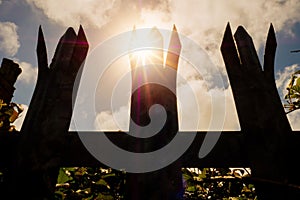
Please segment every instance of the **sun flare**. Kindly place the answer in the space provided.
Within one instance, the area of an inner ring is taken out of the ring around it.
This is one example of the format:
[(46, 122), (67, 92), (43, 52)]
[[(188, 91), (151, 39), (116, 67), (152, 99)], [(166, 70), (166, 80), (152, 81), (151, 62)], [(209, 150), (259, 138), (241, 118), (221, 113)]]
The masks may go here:
[(163, 58), (163, 38), (159, 31), (156, 27), (151, 28), (153, 29), (140, 29), (136, 30), (135, 27), (132, 33), (132, 35), (130, 43), (131, 51), (130, 56), (131, 66), (134, 67), (141, 66), (145, 66), (155, 64), (162, 64)]
[(132, 55), (131, 59), (132, 59), (136, 60), (136, 66), (146, 66), (148, 64), (152, 63), (151, 60), (153, 59), (151, 59), (154, 55), (154, 54), (153, 50), (149, 49), (145, 50), (136, 50), (136, 51), (132, 53)]

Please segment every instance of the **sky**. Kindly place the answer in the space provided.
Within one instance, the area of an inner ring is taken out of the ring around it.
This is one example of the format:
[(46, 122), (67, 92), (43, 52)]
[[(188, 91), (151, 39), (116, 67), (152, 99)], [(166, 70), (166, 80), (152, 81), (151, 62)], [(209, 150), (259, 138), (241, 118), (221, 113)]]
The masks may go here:
[[(202, 56), (199, 64), (203, 71), (200, 75), (186, 60), (181, 59), (179, 63), (178, 74), (186, 81), (177, 83), (177, 94), (179, 105), (180, 130), (194, 130), (195, 126), (190, 123), (196, 118), (201, 121), (196, 128), (200, 130), (217, 129), (221, 127), (214, 127), (214, 116), (224, 117), (222, 129), (227, 130), (236, 130), (240, 129), (230, 86), (220, 50), (221, 43), (225, 27), (229, 22), (233, 33), (240, 24), (247, 30), (253, 40), (261, 62), (263, 62), (264, 47), (268, 30), (271, 23), (274, 27), (278, 44), (275, 63), (275, 76), (279, 94), (282, 100), (286, 92), (286, 86), (292, 73), (300, 69), (300, 53), (291, 53), (292, 50), (300, 49), (300, 0), (254, 0), (250, 1), (236, 0), (219, 1), (215, 0), (189, 0), (185, 1), (175, 0), (90, 0), (86, 1), (74, 0), (57, 1), (53, 0), (0, 0), (0, 58), (9, 58), (20, 64), (22, 72), (17, 81), (13, 101), (22, 104), (25, 108), (29, 105), (36, 81), (37, 71), (36, 49), (38, 28), (41, 24), (44, 33), (48, 55), (48, 62), (50, 63), (58, 40), (69, 27), (73, 27), (77, 32), (79, 25), (83, 25), (90, 46), (89, 53), (97, 52), (97, 48), (107, 41), (125, 32), (132, 31), (133, 27), (140, 28), (151, 28), (155, 26), (159, 29), (171, 31), (175, 23), (178, 33), (194, 42), (198, 46), (183, 46), (192, 59), (197, 59), (200, 51)], [(112, 110), (107, 103), (97, 108), (97, 115), (93, 122), (95, 129), (116, 130), (128, 130), (129, 120), (130, 81), (118, 81), (128, 73), (128, 66), (121, 68), (117, 66), (126, 65), (126, 56), (120, 56), (112, 65), (104, 84), (99, 83), (98, 89), (107, 92), (114, 88), (121, 88), (115, 94), (117, 99), (121, 99)], [(300, 110), (287, 114), (293, 130), (300, 130)], [(216, 82), (215, 73), (220, 73), (224, 82), (221, 86)], [(16, 126), (20, 127), (26, 112), (16, 121)], [(201, 113), (195, 111), (191, 99), (195, 100)], [(168, 35), (163, 35), (166, 45), (168, 42)], [(223, 105), (225, 105), (225, 113), (220, 111)], [(211, 65), (217, 67), (212, 70)], [(192, 88), (192, 93), (187, 88)], [(100, 98), (97, 94), (94, 98)], [(116, 82), (119, 86), (115, 87)]]

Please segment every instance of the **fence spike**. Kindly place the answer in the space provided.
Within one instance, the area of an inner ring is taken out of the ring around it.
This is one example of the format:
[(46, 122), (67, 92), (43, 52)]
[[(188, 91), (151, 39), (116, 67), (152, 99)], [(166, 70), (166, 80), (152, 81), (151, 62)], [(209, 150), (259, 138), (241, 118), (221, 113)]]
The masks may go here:
[(71, 27), (69, 27), (65, 33), (60, 39), (56, 48), (52, 61), (50, 65), (50, 69), (56, 69), (58, 65), (59, 65), (64, 68), (67, 68), (69, 65), (69, 61), (70, 61), (77, 38), (77, 36), (73, 28)]
[(149, 64), (156, 64), (160, 67), (164, 66), (163, 65), (163, 57), (164, 59), (163, 52), (163, 37), (159, 30), (158, 31), (157, 27), (153, 27), (150, 32), (149, 35), (149, 47), (150, 47), (152, 52), (149, 54), (150, 58), (148, 59), (146, 59), (146, 65)]
[(266, 77), (270, 78), (271, 80), (275, 80), (274, 77), (274, 67), (275, 57), (277, 45), (277, 43), (274, 28), (272, 24), (270, 24), (270, 27), (268, 33), (265, 50), (264, 59), (264, 69)]
[(87, 46), (88, 48), (89, 45), (84, 31), (82, 25), (80, 25), (79, 28), (77, 36), (77, 41), (81, 42), (80, 43), (80, 45), (85, 46)]
[(83, 62), (86, 57), (89, 46), (89, 44), (86, 37), (85, 33), (81, 25), (80, 25), (77, 36), (77, 38), (74, 49), (73, 55), (71, 60), (74, 61), (78, 62), (79, 66), (77, 67), (81, 67), (80, 66)]
[(181, 50), (182, 45), (181, 44), (180, 39), (175, 25), (174, 23), (168, 50), (168, 51), (166, 59), (166, 66), (171, 67), (176, 70), (177, 70), (178, 66), (178, 62)]
[(244, 69), (241, 66), (241, 64), (239, 56), (231, 30), (230, 24), (228, 23), (226, 27), (225, 31), (221, 45), (221, 51), (225, 65), (229, 80), (234, 98), (235, 103), (238, 116), (241, 127), (243, 129), (245, 124), (247, 124), (247, 120), (243, 114), (242, 111), (243, 105), (241, 105), (241, 101), (240, 98), (242, 97), (240, 91), (243, 90), (247, 89), (247, 88), (243, 82), (239, 81), (244, 79), (243, 74)]
[(221, 51), (225, 65), (227, 73), (228, 73), (229, 80), (231, 84), (235, 84), (236, 82), (236, 78), (240, 76), (242, 68), (241, 69), (240, 61), (235, 44), (232, 33), (231, 28), (229, 22), (226, 27), (225, 31), (221, 45)]
[(247, 32), (242, 26), (239, 26), (236, 31), (234, 35), (234, 36), (237, 46), (239, 53), (240, 59), (243, 66), (244, 67), (247, 69), (247, 72), (259, 73), (262, 71), (262, 67), (261, 66), (257, 55), (256, 50), (251, 37)]
[[(83, 29), (81, 25), (80, 24), (79, 30), (77, 35), (77, 39), (76, 44), (74, 48), (70, 66), (68, 70), (71, 70), (72, 82), (74, 82), (73, 88), (74, 95), (75, 94), (77, 94), (77, 90), (79, 85), (80, 79), (87, 54), (89, 47), (89, 45), (85, 34)], [(74, 83), (75, 78), (78, 77), (79, 79), (77, 79)]]
[[(89, 46), (89, 44), (86, 37), (85, 33), (81, 25), (80, 24), (79, 30), (77, 36), (76, 45), (75, 45), (71, 61), (76, 62), (78, 62), (75, 64), (79, 66), (76, 66), (76, 74), (79, 68), (83, 63), (87, 55), (88, 50)], [(71, 67), (73, 67), (72, 65)]]
[(43, 27), (39, 26), (38, 37), (37, 45), (36, 49), (38, 62), (39, 74), (40, 76), (40, 72), (48, 71), (48, 62), (46, 46), (43, 33), (42, 28)]
[(45, 86), (49, 80), (49, 69), (48, 64), (47, 51), (44, 36), (43, 31), (41, 26), (39, 26), (37, 44), (36, 51), (38, 63), (38, 75), (36, 84), (35, 89), (32, 96), (27, 112), (21, 128), (21, 132), (27, 132), (28, 136), (26, 137), (30, 137), (31, 135), (29, 136), (30, 129), (37, 130), (39, 125), (39, 119), (40, 121), (42, 115), (40, 111), (42, 108), (43, 103), (47, 89)]

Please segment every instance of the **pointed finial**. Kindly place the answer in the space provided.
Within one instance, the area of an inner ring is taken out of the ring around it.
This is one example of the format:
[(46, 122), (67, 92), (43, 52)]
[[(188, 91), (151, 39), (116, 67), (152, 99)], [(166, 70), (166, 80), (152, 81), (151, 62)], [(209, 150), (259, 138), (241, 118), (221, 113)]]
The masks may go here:
[(238, 26), (238, 27), (234, 35), (235, 39), (239, 38), (237, 39), (241, 40), (242, 38), (243, 40), (247, 39), (247, 40), (251, 39), (252, 40), (251, 36), (250, 36), (243, 26)]
[(277, 45), (277, 44), (274, 27), (273, 26), (271, 22), (270, 27), (268, 33), (265, 50), (264, 59), (264, 72), (268, 78), (274, 79), (274, 70), (275, 56)]
[(47, 53), (46, 46), (42, 29), (41, 25), (40, 24), (38, 34), (38, 38), (36, 50), (37, 54), (38, 64), (39, 70), (49, 69), (48, 68), (48, 64)]
[(275, 31), (273, 26), (271, 22), (269, 29), (266, 43), (266, 49), (269, 48), (273, 49), (275, 48), (276, 50), (277, 44), (276, 38), (275, 34)]
[(37, 51), (38, 51), (44, 48), (45, 48), (45, 43), (44, 36), (41, 25), (40, 24), (38, 32), (38, 36)]
[(88, 47), (89, 46), (84, 30), (81, 24), (79, 27), (79, 28), (77, 36), (77, 44), (84, 45)]
[(171, 37), (169, 45), (168, 52), (166, 60), (166, 63), (167, 67), (171, 67), (176, 70), (177, 70), (178, 66), (178, 63), (181, 50), (181, 44), (179, 36), (175, 25), (173, 25), (173, 31), (172, 29)]
[(145, 64), (153, 64), (158, 66), (163, 67), (164, 60), (163, 53), (163, 37), (161, 33), (157, 27), (155, 26), (154, 26), (149, 33), (147, 41), (145, 41), (147, 48), (149, 48), (152, 50), (150, 54), (147, 55), (146, 63)]
[(229, 21), (226, 26), (226, 27), (223, 38), (221, 45), (221, 51), (226, 51), (228, 47), (229, 48), (234, 48), (235, 50), (235, 46), (233, 38), (231, 29)]
[(64, 63), (67, 62), (68, 62), (71, 57), (72, 52), (75, 45), (76, 44), (77, 36), (73, 28), (71, 27), (69, 27), (64, 34), (60, 39), (55, 50), (55, 52), (51, 62), (50, 67), (51, 69), (55, 69), (58, 67), (67, 68), (68, 66)]
[(175, 24), (173, 24), (173, 31), (176, 31), (177, 33), (177, 29)]
[(253, 41), (251, 37), (245, 29), (244, 27), (240, 26), (237, 29), (237, 30), (234, 35), (240, 57), (241, 62), (243, 66), (249, 70), (249, 72), (260, 73), (262, 70), (261, 64), (260, 64), (255, 47)]
[(232, 87), (233, 89), (235, 85), (239, 76), (239, 75), (241, 72), (240, 60), (238, 55), (237, 50), (233, 37), (230, 25), (230, 23), (228, 22), (226, 27), (221, 45), (221, 51), (224, 63), (226, 68), (227, 74), (229, 78), (230, 84), (234, 86)]
[(149, 45), (157, 47), (155, 46), (158, 45), (158, 47), (161, 47), (163, 39), (163, 36), (162, 35), (156, 26), (154, 26), (149, 33)]
[[(69, 66), (67, 69), (71, 73), (70, 77), (74, 78), (74, 80), (78, 73), (81, 74), (82, 72), (84, 61), (86, 58), (89, 46), (83, 27), (80, 24), (74, 47), (73, 48), (72, 57), (71, 57)], [(75, 86), (74, 84), (74, 90), (73, 92), (77, 91), (78, 87), (77, 85)]]

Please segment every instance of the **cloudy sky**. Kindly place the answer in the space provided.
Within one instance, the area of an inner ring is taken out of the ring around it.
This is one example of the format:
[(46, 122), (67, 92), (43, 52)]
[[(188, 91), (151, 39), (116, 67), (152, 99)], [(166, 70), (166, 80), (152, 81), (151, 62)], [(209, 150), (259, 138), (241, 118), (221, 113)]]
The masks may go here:
[[(241, 24), (252, 37), (260, 59), (263, 63), (263, 53), (267, 32), (271, 22), (274, 26), (278, 43), (275, 66), (275, 75), (279, 93), (283, 99), (285, 92), (285, 87), (291, 74), (300, 68), (300, 53), (290, 53), (291, 50), (300, 49), (300, 0), (254, 0), (250, 1), (238, 0), (219, 1), (215, 0), (154, 0), (150, 1), (142, 0), (90, 0), (86, 1), (76, 0), (66, 0), (62, 1), (50, 0), (0, 0), (0, 58), (9, 58), (19, 63), (23, 71), (17, 82), (13, 101), (20, 104), (29, 105), (35, 85), (37, 73), (36, 48), (37, 34), (39, 25), (43, 27), (48, 53), (48, 59), (50, 64), (58, 40), (68, 27), (72, 27), (77, 31), (80, 23), (84, 29), (90, 44), (89, 52), (92, 52), (108, 40), (127, 31), (131, 31), (134, 25), (138, 28), (151, 28), (155, 26), (160, 29), (171, 30), (174, 23), (182, 36), (190, 39), (197, 44), (198, 49), (189, 49), (188, 54), (197, 57), (199, 51), (203, 55), (200, 63), (203, 70), (200, 74), (184, 60), (180, 60), (178, 72), (185, 81), (178, 84), (177, 92), (179, 104), (180, 130), (191, 130), (196, 128), (189, 123), (195, 118), (200, 120), (199, 129), (220, 129), (214, 126), (212, 119), (220, 120), (217, 116), (224, 117), (224, 130), (239, 130), (239, 126), (230, 87), (220, 51), (220, 46), (226, 25), (229, 22), (233, 31)], [(97, 110), (97, 116), (93, 123), (95, 128), (111, 130), (128, 129), (128, 102), (130, 95), (130, 86), (125, 86), (125, 93), (115, 95), (124, 96), (123, 104), (118, 102), (112, 111), (106, 104)], [(300, 110), (287, 115), (294, 130), (300, 130)], [(111, 75), (117, 80), (125, 76), (128, 70), (111, 69)], [(214, 65), (223, 78), (224, 83), (221, 87), (215, 80), (214, 75), (218, 72), (211, 70), (210, 65)], [(201, 113), (195, 112), (191, 99), (195, 100)], [(110, 90), (116, 82), (112, 82), (105, 87), (101, 86), (103, 90)], [(220, 114), (220, 109), (225, 104), (225, 114)], [(20, 126), (22, 119), (20, 118), (16, 124)], [(115, 65), (125, 62), (116, 60)], [(186, 89), (192, 87), (193, 94)], [(168, 36), (164, 36), (164, 40), (168, 42)]]

